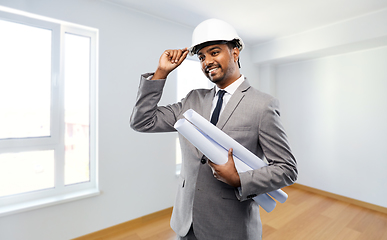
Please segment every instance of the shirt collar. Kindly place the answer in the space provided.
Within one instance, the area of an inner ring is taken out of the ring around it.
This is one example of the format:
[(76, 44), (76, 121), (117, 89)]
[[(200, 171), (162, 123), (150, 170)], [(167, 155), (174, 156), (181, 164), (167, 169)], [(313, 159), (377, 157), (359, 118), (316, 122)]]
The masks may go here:
[[(242, 74), (239, 78), (224, 89), (227, 93), (232, 95), (242, 83), (244, 80), (244, 75)], [(215, 95), (217, 94), (220, 89), (217, 85), (215, 85), (215, 89), (216, 91)]]

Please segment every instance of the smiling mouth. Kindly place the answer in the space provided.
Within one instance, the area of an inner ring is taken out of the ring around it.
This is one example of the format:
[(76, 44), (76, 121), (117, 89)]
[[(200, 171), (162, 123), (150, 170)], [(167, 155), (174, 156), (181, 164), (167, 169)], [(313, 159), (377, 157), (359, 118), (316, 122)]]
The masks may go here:
[(219, 68), (215, 68), (208, 70), (208, 73), (211, 73), (217, 70)]
[(218, 66), (211, 66), (207, 68), (205, 72), (210, 75), (212, 75), (216, 74), (216, 71), (221, 68)]

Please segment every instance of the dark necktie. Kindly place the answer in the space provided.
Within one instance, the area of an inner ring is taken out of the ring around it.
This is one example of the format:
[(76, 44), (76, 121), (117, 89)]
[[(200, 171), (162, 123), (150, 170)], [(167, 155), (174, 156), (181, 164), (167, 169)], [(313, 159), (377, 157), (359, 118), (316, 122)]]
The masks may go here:
[(225, 90), (219, 90), (218, 93), (219, 96), (218, 97), (217, 103), (212, 115), (211, 118), (210, 122), (214, 125), (216, 125), (218, 121), (219, 117), (223, 102), (223, 97), (226, 92)]

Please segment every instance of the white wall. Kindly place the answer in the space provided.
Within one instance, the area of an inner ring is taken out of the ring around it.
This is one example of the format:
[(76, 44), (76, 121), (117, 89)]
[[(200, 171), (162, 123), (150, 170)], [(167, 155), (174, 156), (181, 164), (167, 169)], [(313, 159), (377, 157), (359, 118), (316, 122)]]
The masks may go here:
[[(134, 132), (129, 126), (129, 118), (136, 96), (140, 73), (155, 70), (160, 55), (166, 48), (181, 48), (190, 44), (193, 29), (101, 1), (89, 0), (0, 0), (0, 5), (13, 8), (57, 19), (93, 27), (100, 29), (99, 94), (99, 174), (101, 195), (96, 197), (12, 215), (0, 218), (0, 240), (56, 240), (73, 238), (133, 219), (157, 211), (171, 207), (174, 200), (176, 186), (175, 165), (175, 133), (167, 134), (142, 134)], [(174, 79), (170, 79), (163, 97), (163, 103), (175, 101)]]
[(387, 19), (387, 8), (381, 10), (333, 24), (257, 45), (252, 48), (253, 62), (259, 65), (259, 89), (279, 98), (281, 105), (281, 115), (293, 149), (299, 164), (299, 178), (298, 183), (387, 208), (386, 176), (387, 162), (387, 126), (387, 98), (385, 94), (387, 87), (387, 28), (385, 23)]
[(276, 77), (276, 93), (281, 102), (282, 116), (298, 161), (299, 173), (298, 183), (381, 206), (387, 207), (387, 193), (386, 189), (387, 175), (387, 93), (387, 47), (371, 49), (306, 61), (296, 62), (277, 66)]
[(248, 80), (251, 85), (252, 86), (258, 89), (259, 85), (259, 73), (258, 64), (255, 64), (252, 60), (252, 48), (249, 46), (245, 46), (245, 47), (240, 54), (240, 61), (241, 67), (240, 71)]
[(381, 10), (325, 26), (285, 37), (275, 39), (271, 41), (260, 44), (253, 47), (253, 62), (261, 64), (270, 62), (281, 63), (332, 55), (337, 54), (378, 47), (387, 45), (387, 25), (384, 23), (387, 22), (387, 9), (381, 9)]

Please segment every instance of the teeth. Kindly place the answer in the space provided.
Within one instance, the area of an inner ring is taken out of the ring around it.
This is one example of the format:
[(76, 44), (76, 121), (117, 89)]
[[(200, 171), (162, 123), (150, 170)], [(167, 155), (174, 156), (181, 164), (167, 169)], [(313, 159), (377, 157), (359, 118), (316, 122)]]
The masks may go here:
[(215, 68), (210, 70), (209, 71), (210, 74), (211, 72), (217, 70), (219, 68)]

